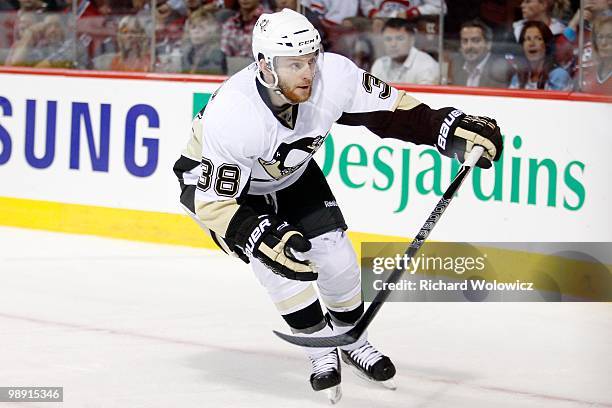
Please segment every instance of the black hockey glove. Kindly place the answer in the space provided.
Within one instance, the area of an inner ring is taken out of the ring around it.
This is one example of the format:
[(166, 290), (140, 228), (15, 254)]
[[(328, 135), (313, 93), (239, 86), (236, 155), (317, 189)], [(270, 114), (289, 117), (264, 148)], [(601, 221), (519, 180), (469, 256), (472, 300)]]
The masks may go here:
[(308, 261), (299, 260), (292, 254), (291, 250), (298, 252), (306, 252), (310, 250), (312, 245), (298, 230), (286, 222), (281, 221), (272, 215), (262, 215), (250, 221), (237, 235), (236, 244), (241, 247), (246, 255), (254, 257), (260, 261), (275, 273), (292, 280), (307, 281), (317, 280), (317, 274)]
[(436, 146), (440, 153), (449, 157), (455, 157), (462, 162), (475, 145), (480, 145), (484, 147), (484, 152), (482, 156), (475, 165), (487, 169), (492, 166), (492, 161), (497, 161), (500, 157), (502, 152), (503, 146), (500, 130), (495, 120), (484, 116), (473, 116), (465, 114), (459, 110), (451, 108), (446, 108), (444, 118), (440, 127)]

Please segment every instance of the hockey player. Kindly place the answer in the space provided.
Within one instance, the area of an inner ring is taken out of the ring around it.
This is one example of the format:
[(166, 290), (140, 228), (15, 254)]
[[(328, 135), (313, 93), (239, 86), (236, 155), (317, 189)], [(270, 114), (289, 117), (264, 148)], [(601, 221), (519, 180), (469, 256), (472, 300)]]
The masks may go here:
[[(501, 156), (502, 144), (500, 130), (493, 119), (470, 116), (454, 108), (433, 109), (362, 70), (340, 55), (321, 52), (319, 32), (300, 13), (285, 9), (273, 14), (263, 14), (254, 27), (252, 47), (255, 62), (227, 80), (193, 121), (191, 138), (174, 168), (181, 185), (181, 202), (190, 215), (206, 230), (223, 250), (247, 262), (293, 332), (313, 336), (329, 336), (343, 333), (350, 329), (363, 313), (359, 267), (355, 253), (345, 233), (347, 226), (340, 209), (321, 171), (312, 157), (323, 143), (333, 123), (354, 126), (362, 125), (381, 137), (390, 137), (418, 144), (435, 145), (443, 155), (461, 158), (476, 145), (482, 145), (486, 152), (477, 165), (488, 167)], [(396, 372), (393, 363), (369, 342), (366, 333), (357, 342), (341, 348), (305, 349), (312, 363), (311, 385), (314, 390), (329, 390), (333, 401), (339, 399), (340, 358), (370, 380), (384, 383), (392, 379)], [(314, 285), (315, 282), (328, 313), (324, 316)]]

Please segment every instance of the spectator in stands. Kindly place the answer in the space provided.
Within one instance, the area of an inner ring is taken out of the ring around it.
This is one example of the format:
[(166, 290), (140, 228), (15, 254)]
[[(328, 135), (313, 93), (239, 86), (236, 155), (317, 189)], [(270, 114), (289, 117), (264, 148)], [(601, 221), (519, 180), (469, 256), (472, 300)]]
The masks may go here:
[[(577, 10), (560, 36), (556, 37), (556, 59), (563, 67), (571, 71), (577, 69), (578, 61), (578, 37), (580, 18), (580, 10)], [(591, 33), (593, 21), (599, 17), (612, 15), (612, 1), (606, 0), (585, 0), (584, 11), (585, 28), (584, 29), (584, 52), (582, 58), (582, 64), (589, 64), (593, 54)]]
[(553, 7), (553, 0), (523, 0), (521, 3), (521, 10), (523, 19), (515, 22), (513, 25), (513, 31), (516, 40), (520, 42), (520, 34), (526, 22), (531, 21), (539, 21), (544, 23), (547, 25), (554, 36), (561, 34), (566, 26), (563, 23), (557, 19), (552, 17), (551, 15)]
[(571, 1), (569, 0), (553, 0), (552, 2), (553, 4), (551, 14), (552, 17), (564, 22), (570, 20), (572, 12)]
[(259, 0), (239, 0), (239, 10), (223, 24), (221, 32), (221, 49), (227, 57), (239, 57), (253, 59), (251, 44), (253, 28), (259, 16), (268, 11), (261, 5)]
[(118, 52), (111, 62), (109, 69), (119, 71), (150, 71), (151, 63), (149, 48), (149, 41), (144, 28), (136, 16), (125, 16), (119, 21), (117, 38)]
[(220, 48), (220, 42), (219, 25), (212, 13), (201, 8), (190, 14), (186, 24), (185, 39), (182, 51), (182, 72), (188, 73), (209, 74), (223, 75), (226, 71), (226, 65), (225, 56)]
[(42, 20), (43, 14), (35, 12), (21, 12), (17, 14), (17, 19), (14, 26), (14, 34), (13, 34), (15, 41), (20, 40), (28, 29), (33, 25)]
[(524, 25), (519, 37), (519, 41), (523, 50), (523, 55), (513, 62), (516, 72), (511, 81), (510, 88), (517, 89), (571, 90), (571, 79), (567, 71), (557, 66), (554, 60), (553, 51), (553, 35), (549, 27), (544, 22), (538, 21), (528, 21)]
[[(402, 18), (410, 20), (416, 19), (421, 16), (429, 16), (438, 15), (442, 12), (441, 1), (437, 0), (360, 0), (360, 8), (363, 15), (372, 18), (376, 17), (381, 18)], [(444, 2), (444, 13), (446, 13), (446, 2)]]
[(185, 22), (185, 18), (177, 11), (170, 6), (169, 0), (156, 0), (155, 26), (156, 48), (156, 56), (155, 71), (160, 72), (178, 72), (181, 68), (181, 58), (180, 54), (181, 44)]
[(149, 7), (149, 0), (132, 0), (132, 13), (137, 14), (143, 10), (150, 10)]
[(32, 66), (42, 60), (42, 55), (36, 49), (36, 44), (39, 40), (41, 36), (42, 26), (41, 21), (43, 15), (33, 12), (20, 12), (17, 17), (14, 27), (14, 31), (13, 35), (14, 41), (11, 46), (5, 59), (4, 65), (11, 66)]
[(0, 10), (0, 65), (3, 65), (8, 52), (10, 48), (14, 41), (13, 37), (16, 13), (5, 10)]
[(178, 14), (183, 17), (185, 17), (187, 13), (186, 12), (185, 0), (168, 0), (167, 2), (169, 7), (173, 10), (172, 11)]
[[(92, 1), (79, 1), (77, 11), (78, 18), (77, 23), (77, 31), (76, 36), (81, 41), (88, 44), (88, 50), (95, 69), (98, 55), (106, 54), (106, 62), (110, 63), (110, 58), (116, 51), (117, 18), (113, 14), (122, 11), (126, 13), (129, 9), (128, 5), (132, 2), (124, 3), (120, 3), (119, 0), (94, 0)], [(67, 0), (63, 9), (63, 13), (72, 15), (73, 11), (72, 3), (77, 0)]]
[(220, 8), (219, 3), (215, 0), (185, 0), (186, 12), (188, 17), (197, 10), (202, 9), (207, 12), (212, 13), (216, 12)]
[[(321, 21), (321, 14), (314, 12), (308, 7), (303, 7), (303, 13), (305, 16), (321, 35), (321, 39), (324, 49), (330, 49), (331, 45), (327, 37), (326, 29)], [(278, 12), (285, 8), (298, 11), (298, 0), (276, 0), (275, 3), (274, 11)], [(302, 0), (302, 4), (304, 3)]]
[(337, 25), (341, 25), (344, 19), (356, 16), (359, 10), (359, 0), (302, 0), (301, 5), (319, 15), (323, 24), (327, 27), (332, 27)]
[(171, 45), (179, 41), (182, 37), (185, 18), (179, 14), (176, 10), (171, 7), (168, 0), (156, 0), (156, 11), (155, 15), (156, 39), (158, 45), (167, 43)]
[[(16, 14), (12, 16), (9, 20), (5, 22), (5, 25), (13, 27), (13, 32), (14, 36), (9, 42), (14, 45), (14, 43), (18, 40), (19, 36), (15, 35), (17, 30), (19, 30), (18, 25), (24, 27), (24, 23), (32, 20), (32, 14), (39, 14), (39, 17), (45, 12), (47, 11), (47, 4), (40, 0), (18, 0), (18, 10)], [(31, 16), (25, 17), (21, 22), (23, 14), (27, 14)]]
[(582, 87), (582, 91), (586, 92), (599, 94), (612, 95), (612, 15), (601, 16), (593, 22), (593, 47), (595, 52), (593, 61), (585, 68), (584, 73)]
[(414, 24), (404, 19), (392, 18), (387, 21), (383, 30), (383, 38), (387, 55), (376, 60), (372, 67), (372, 74), (385, 81), (392, 82), (401, 82), (421, 84), (439, 84), (439, 67), (437, 62), (430, 56), (414, 47), (415, 35), (415, 31)]
[[(81, 1), (77, 2), (78, 6), (77, 10), (79, 18), (87, 18), (92, 17), (107, 16), (114, 12), (113, 5), (110, 0), (90, 0), (86, 1)], [(57, 9), (65, 13), (72, 14), (73, 10), (72, 4), (74, 0), (67, 0), (56, 5)]]
[(203, 0), (185, 0), (185, 3), (187, 18), (189, 18), (190, 14), (194, 12), (203, 6)]
[(88, 67), (87, 53), (85, 47), (78, 42), (75, 47), (74, 39), (67, 35), (65, 28), (67, 24), (66, 19), (59, 15), (53, 14), (47, 14), (42, 21), (33, 24), (26, 29), (7, 58), (6, 65), (14, 65), (31, 66), (41, 68), (75, 68), (84, 69)]
[(128, 14), (136, 16), (139, 20), (140, 25), (142, 26), (145, 31), (147, 35), (153, 35), (154, 27), (153, 13), (150, 6), (150, 0), (131, 0), (132, 4), (132, 8)]
[(46, 9), (46, 5), (43, 1), (39, 0), (19, 0), (19, 12), (40, 12), (45, 10)]
[(508, 65), (504, 59), (491, 54), (493, 33), (491, 29), (480, 20), (476, 19), (462, 23), (460, 30), (460, 53), (461, 57), (452, 62), (452, 83), (456, 85), (507, 88), (509, 84)]
[(372, 65), (375, 59), (375, 51), (373, 41), (373, 37), (381, 37), (373, 35), (371, 30), (372, 20), (364, 17), (352, 17), (344, 20), (342, 23), (343, 32), (337, 31), (342, 34), (327, 48), (331, 51), (345, 56), (353, 61), (360, 68), (367, 71), (371, 71)]
[(43, 22), (44, 23), (41, 39), (36, 45), (43, 58), (36, 66), (38, 68), (45, 68), (49, 67), (56, 68), (71, 68), (84, 69), (89, 68), (89, 60), (87, 50), (85, 45), (78, 40), (75, 47), (75, 39), (67, 33), (68, 21), (67, 16), (62, 16), (55, 14), (45, 16)]

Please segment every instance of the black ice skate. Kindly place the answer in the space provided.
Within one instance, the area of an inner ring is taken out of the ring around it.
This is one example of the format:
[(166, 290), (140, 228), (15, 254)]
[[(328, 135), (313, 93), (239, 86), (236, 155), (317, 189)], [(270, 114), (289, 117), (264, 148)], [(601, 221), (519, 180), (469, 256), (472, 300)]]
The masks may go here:
[(312, 368), (312, 373), (310, 377), (310, 382), (313, 390), (318, 391), (326, 390), (326, 392), (331, 403), (334, 404), (341, 399), (342, 393), (340, 384), (341, 380), (341, 375), (340, 362), (337, 349), (334, 349), (333, 351), (321, 357), (315, 359), (311, 358)]
[(378, 383), (389, 389), (396, 390), (396, 385), (392, 378), (396, 375), (396, 371), (395, 367), (389, 358), (381, 353), (373, 347), (368, 341), (361, 347), (352, 351), (348, 351), (341, 350), (342, 360), (347, 364), (352, 366), (357, 375), (367, 380)]

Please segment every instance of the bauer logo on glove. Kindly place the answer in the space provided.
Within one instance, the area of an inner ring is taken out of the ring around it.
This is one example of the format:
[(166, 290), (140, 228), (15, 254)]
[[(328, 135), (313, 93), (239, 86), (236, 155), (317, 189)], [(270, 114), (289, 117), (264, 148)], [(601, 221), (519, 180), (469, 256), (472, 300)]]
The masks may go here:
[(466, 115), (458, 109), (448, 108), (443, 110), (445, 114), (441, 124), (438, 136), (437, 147), (441, 154), (450, 157), (454, 157), (463, 162), (467, 154), (469, 154), (475, 145), (479, 145), (484, 147), (484, 151), (483, 155), (476, 164), (478, 167), (489, 168), (492, 166), (492, 161), (496, 161), (500, 158), (503, 147), (500, 129), (495, 120), (487, 117)]
[(245, 246), (245, 251), (244, 251), (247, 256), (251, 257), (253, 256), (253, 252), (259, 240), (263, 235), (267, 227), (273, 226), (268, 218), (264, 218), (252, 231)]
[(308, 281), (317, 280), (317, 275), (309, 261), (296, 259), (292, 251), (303, 253), (309, 251), (312, 247), (311, 243), (295, 228), (288, 223), (279, 220), (271, 215), (261, 215), (248, 228), (249, 232), (245, 235), (246, 239), (242, 246), (246, 255), (257, 259), (275, 273), (292, 280)]

